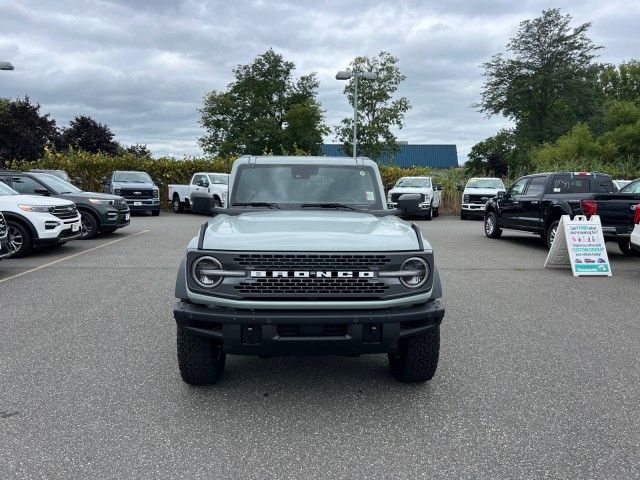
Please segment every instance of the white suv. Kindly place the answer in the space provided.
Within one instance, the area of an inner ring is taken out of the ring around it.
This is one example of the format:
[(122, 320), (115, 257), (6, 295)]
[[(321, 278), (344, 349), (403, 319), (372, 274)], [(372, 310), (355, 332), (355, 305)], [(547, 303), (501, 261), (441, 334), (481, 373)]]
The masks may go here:
[(396, 183), (393, 188), (389, 190), (387, 198), (389, 204), (395, 209), (398, 205), (398, 201), (403, 194), (419, 194), (421, 196), (416, 209), (418, 213), (424, 214), (426, 219), (431, 220), (432, 217), (438, 216), (441, 199), (442, 189), (440, 185), (434, 185), (432, 181), (432, 177), (402, 177)]
[(505, 191), (504, 184), (500, 178), (474, 178), (469, 179), (462, 194), (462, 201), (460, 217), (463, 220), (469, 217), (476, 216), (480, 218), (484, 218), (485, 207), (488, 200), (496, 196), (499, 191)]
[(37, 246), (62, 244), (79, 237), (81, 233), (81, 225), (80, 216), (74, 203), (67, 200), (39, 196), (21, 195), (0, 181), (0, 210), (3, 214), (7, 225), (9, 244), (13, 257), (22, 257), (29, 254), (32, 249)]

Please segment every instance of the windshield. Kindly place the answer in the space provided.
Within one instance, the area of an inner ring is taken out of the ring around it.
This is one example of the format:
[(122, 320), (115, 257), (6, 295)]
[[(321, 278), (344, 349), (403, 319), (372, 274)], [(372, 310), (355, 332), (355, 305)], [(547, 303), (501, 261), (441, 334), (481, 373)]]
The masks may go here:
[(396, 187), (401, 187), (422, 188), (431, 188), (431, 178), (402, 178), (397, 182)]
[(339, 204), (368, 209), (382, 209), (383, 205), (379, 195), (378, 180), (372, 168), (363, 166), (313, 165), (241, 165), (236, 174), (232, 191), (231, 205), (245, 203), (265, 203), (274, 204), (282, 208), (297, 208), (304, 204), (308, 207), (312, 204)]
[(475, 189), (493, 189), (504, 190), (504, 186), (503, 182), (499, 179), (470, 179), (467, 184), (466, 188)]
[(227, 185), (228, 183), (228, 175), (224, 174), (212, 174), (214, 175), (209, 175), (209, 176), (211, 183), (216, 184), (222, 184)]
[(32, 169), (31, 172), (38, 173), (45, 173), (62, 179), (66, 181), (69, 181), (69, 177), (67, 173), (65, 171), (61, 170), (44, 170)]
[(128, 172), (122, 171), (120, 172), (115, 172), (113, 178), (113, 182), (128, 183), (153, 183), (150, 176), (145, 172), (140, 172), (134, 171)]
[(640, 193), (640, 180), (639, 180), (631, 183), (630, 183), (622, 189), (621, 188), (621, 193)]
[(0, 196), (13, 195), (18, 195), (18, 192), (17, 192), (1, 181), (0, 182)]
[(70, 183), (56, 176), (48, 174), (38, 174), (33, 176), (37, 178), (48, 187), (52, 190), (59, 194), (73, 193), (82, 192), (82, 190), (76, 187)]

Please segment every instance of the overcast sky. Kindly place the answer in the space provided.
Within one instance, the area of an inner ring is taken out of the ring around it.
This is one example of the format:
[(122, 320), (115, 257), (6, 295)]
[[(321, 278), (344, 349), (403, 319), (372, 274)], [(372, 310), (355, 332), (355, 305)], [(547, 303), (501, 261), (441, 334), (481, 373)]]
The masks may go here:
[(334, 75), (356, 55), (374, 55), (383, 49), (399, 57), (400, 68), (407, 77), (399, 93), (409, 98), (413, 108), (407, 115), (405, 128), (397, 133), (399, 139), (415, 143), (456, 143), (461, 162), (473, 144), (509, 124), (500, 118), (486, 118), (469, 107), (478, 100), (482, 78), (479, 64), (502, 49), (521, 21), (538, 15), (545, 8), (558, 6), (574, 17), (574, 23), (593, 22), (591, 38), (606, 48), (601, 53), (601, 61), (616, 62), (640, 57), (640, 0), (547, 2), (502, 0), (484, 1), (269, 1), (139, 0), (133, 1), (33, 0), (0, 0), (0, 61), (12, 61), (16, 70), (0, 72), (0, 96), (13, 98), (28, 95), (63, 126), (76, 115), (86, 114), (110, 126), (120, 143), (146, 143), (155, 154), (187, 155), (200, 154), (196, 138), (202, 134), (197, 110), (206, 91), (224, 88), (232, 79), (232, 69), (238, 64), (244, 64), (271, 47), (296, 63), (298, 75), (316, 71), (320, 80), (320, 100), (326, 112), (327, 123), (333, 126), (352, 112)]

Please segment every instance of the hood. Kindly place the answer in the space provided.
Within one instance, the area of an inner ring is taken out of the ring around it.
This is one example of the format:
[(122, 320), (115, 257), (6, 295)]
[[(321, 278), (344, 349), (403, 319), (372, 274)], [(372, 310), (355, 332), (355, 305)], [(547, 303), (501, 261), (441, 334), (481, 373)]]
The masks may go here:
[(75, 198), (79, 199), (79, 200), (92, 198), (96, 199), (107, 200), (117, 200), (123, 198), (120, 196), (109, 194), (93, 192), (72, 192), (74, 193), (64, 194), (64, 196), (72, 200)]
[(8, 195), (6, 196), (0, 196), (0, 201), (10, 201), (14, 205), (23, 204), (43, 206), (62, 206), (75, 205), (71, 200), (68, 200), (59, 198), (35, 195)]
[[(327, 252), (364, 251), (414, 251), (419, 249), (418, 237), (410, 224), (392, 215), (377, 217), (367, 213), (335, 211), (271, 211), (250, 211), (236, 216), (221, 214), (210, 221), (205, 234), (204, 248), (214, 250), (249, 251), (323, 251)], [(194, 238), (188, 248), (197, 248), (198, 239)], [(425, 249), (430, 250), (430, 246), (424, 241)]]
[(505, 189), (485, 188), (465, 188), (463, 194), (468, 195), (486, 195), (490, 197), (496, 196), (498, 191), (501, 191)]
[(153, 189), (159, 189), (156, 185), (152, 183), (139, 183), (117, 182), (112, 182), (113, 188), (118, 188), (123, 189), (121, 188), (132, 189), (146, 189), (144, 190)]
[(432, 189), (429, 187), (395, 187), (390, 190), (389, 189), (389, 194), (397, 193), (402, 194), (416, 193), (421, 194), (430, 192)]

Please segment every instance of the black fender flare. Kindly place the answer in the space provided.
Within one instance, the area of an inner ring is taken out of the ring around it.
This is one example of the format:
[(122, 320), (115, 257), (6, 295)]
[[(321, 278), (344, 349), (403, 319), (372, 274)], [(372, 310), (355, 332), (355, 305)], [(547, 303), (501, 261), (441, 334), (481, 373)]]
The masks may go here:
[(182, 300), (188, 300), (187, 289), (186, 264), (186, 257), (181, 260), (178, 270), (175, 287), (175, 297)]

